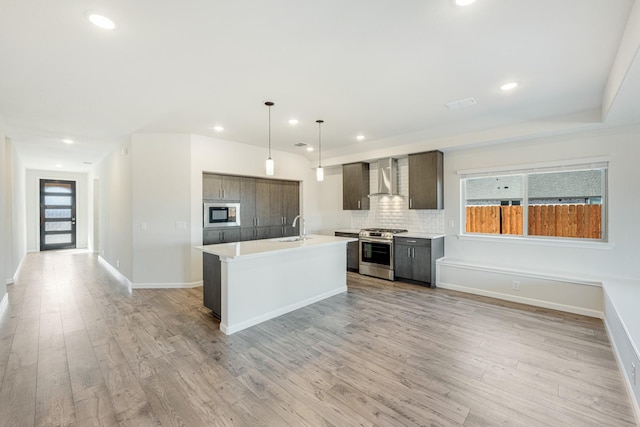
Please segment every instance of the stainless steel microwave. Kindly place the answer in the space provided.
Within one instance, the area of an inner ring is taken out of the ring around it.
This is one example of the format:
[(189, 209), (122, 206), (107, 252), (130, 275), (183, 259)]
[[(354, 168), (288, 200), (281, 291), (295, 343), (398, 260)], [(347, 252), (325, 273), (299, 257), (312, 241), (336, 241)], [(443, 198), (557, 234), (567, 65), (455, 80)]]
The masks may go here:
[(204, 228), (211, 228), (233, 226), (240, 226), (240, 203), (209, 202), (204, 202), (204, 210), (203, 221)]

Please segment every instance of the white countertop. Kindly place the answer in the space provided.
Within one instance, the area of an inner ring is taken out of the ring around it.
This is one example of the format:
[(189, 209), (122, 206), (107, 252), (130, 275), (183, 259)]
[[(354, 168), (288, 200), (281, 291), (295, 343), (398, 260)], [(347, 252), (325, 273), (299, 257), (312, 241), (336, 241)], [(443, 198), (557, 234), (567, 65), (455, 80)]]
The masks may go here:
[(351, 241), (357, 241), (357, 238), (340, 237), (319, 235), (308, 235), (306, 240), (294, 241), (285, 241), (296, 237), (291, 237), (248, 241), (228, 243), (196, 246), (196, 249), (219, 256), (223, 259), (233, 259), (263, 256), (275, 253), (305, 249), (322, 246), (333, 245), (344, 245)]
[(416, 238), (427, 239), (434, 239), (444, 237), (446, 236), (443, 234), (434, 234), (408, 231), (408, 232), (397, 234), (393, 236), (402, 237)]

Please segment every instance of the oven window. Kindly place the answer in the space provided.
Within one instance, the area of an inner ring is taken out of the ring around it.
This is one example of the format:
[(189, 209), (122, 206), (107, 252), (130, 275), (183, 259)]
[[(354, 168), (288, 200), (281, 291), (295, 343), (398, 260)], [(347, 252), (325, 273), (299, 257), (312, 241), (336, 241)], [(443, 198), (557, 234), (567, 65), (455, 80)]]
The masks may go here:
[(390, 266), (391, 264), (391, 243), (367, 242), (361, 242), (361, 262)]
[(211, 207), (209, 208), (210, 218), (210, 222), (226, 222), (228, 218), (228, 208), (223, 208)]

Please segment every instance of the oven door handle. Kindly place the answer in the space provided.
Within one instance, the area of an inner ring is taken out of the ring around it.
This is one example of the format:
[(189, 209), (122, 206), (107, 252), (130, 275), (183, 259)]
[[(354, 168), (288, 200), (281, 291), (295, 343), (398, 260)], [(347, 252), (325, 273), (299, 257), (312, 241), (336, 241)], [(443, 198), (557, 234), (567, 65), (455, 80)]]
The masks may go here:
[(379, 239), (367, 237), (365, 238), (360, 238), (359, 240), (362, 242), (381, 243), (386, 243), (391, 245), (393, 242), (392, 240), (386, 239)]

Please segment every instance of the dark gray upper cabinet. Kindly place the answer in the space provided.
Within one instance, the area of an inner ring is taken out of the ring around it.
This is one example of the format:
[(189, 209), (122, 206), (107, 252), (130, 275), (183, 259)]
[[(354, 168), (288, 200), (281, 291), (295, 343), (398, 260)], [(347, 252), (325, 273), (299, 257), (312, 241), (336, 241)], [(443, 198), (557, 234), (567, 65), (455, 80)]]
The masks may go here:
[(439, 151), (431, 151), (422, 153), (412, 154), (408, 155), (409, 163), (409, 209), (444, 209), (443, 198), (443, 153)]
[(256, 178), (240, 177), (240, 223), (241, 227), (252, 227), (256, 226)]
[(203, 176), (203, 200), (216, 200), (239, 201), (240, 197), (240, 177), (232, 176), (204, 173)]
[(370, 189), (369, 164), (365, 162), (357, 162), (359, 163), (343, 164), (343, 210), (369, 210), (370, 204), (368, 195)]
[[(282, 211), (284, 218), (284, 224), (290, 228), (294, 219), (299, 213), (300, 200), (299, 193), (299, 183), (290, 181), (282, 181)], [(299, 224), (296, 225), (296, 231), (299, 227)], [(297, 233), (294, 229), (293, 234)], [(290, 230), (287, 234), (291, 234)]]
[(269, 221), (267, 225), (273, 226), (278, 225), (284, 225), (284, 218), (282, 210), (282, 200), (283, 196), (282, 191), (282, 185), (281, 181), (273, 180), (269, 182)]
[(255, 195), (256, 205), (256, 226), (269, 226), (270, 208), (270, 196), (269, 192), (270, 184), (270, 180), (264, 179), (256, 179)]
[[(264, 239), (274, 237), (292, 236), (298, 234), (298, 227), (294, 228), (291, 224), (294, 218), (299, 212), (300, 208), (299, 183), (295, 181), (290, 181), (243, 177), (234, 177), (238, 179), (240, 208), (241, 228), (238, 240), (242, 241)], [(213, 240), (212, 233), (208, 233), (209, 240)]]

